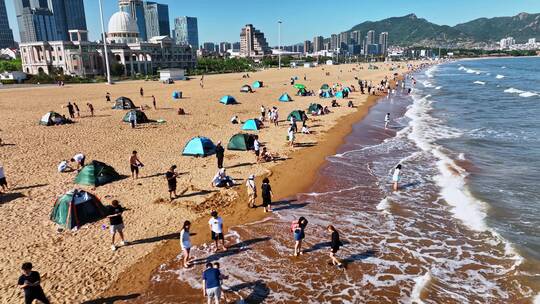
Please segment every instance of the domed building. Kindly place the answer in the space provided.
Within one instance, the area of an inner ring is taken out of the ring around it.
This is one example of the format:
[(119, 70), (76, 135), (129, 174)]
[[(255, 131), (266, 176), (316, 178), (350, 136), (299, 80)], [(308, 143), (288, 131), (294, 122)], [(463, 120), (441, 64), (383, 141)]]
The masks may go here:
[(137, 43), (139, 40), (139, 31), (137, 23), (128, 13), (124, 12), (118, 12), (113, 14), (109, 21), (108, 26), (107, 41), (110, 43)]

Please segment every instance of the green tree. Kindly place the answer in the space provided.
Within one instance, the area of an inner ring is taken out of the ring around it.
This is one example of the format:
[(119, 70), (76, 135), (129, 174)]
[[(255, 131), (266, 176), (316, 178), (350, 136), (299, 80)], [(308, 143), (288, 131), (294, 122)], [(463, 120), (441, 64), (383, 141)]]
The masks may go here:
[(111, 66), (111, 74), (114, 76), (119, 77), (124, 75), (125, 68), (123, 64), (119, 63), (113, 63)]

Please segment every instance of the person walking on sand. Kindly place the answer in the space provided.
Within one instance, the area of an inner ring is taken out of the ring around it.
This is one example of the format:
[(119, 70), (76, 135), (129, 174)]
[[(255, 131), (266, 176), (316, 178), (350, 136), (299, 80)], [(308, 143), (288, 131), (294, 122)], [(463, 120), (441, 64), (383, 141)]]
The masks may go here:
[(211, 218), (210, 218), (208, 223), (210, 227), (211, 233), (211, 238), (215, 243), (215, 252), (219, 251), (219, 240), (221, 240), (222, 246), (224, 251), (228, 250), (225, 244), (223, 232), (223, 221), (221, 217), (219, 217), (217, 211), (216, 212), (215, 210), (211, 212)]
[(386, 130), (387, 129), (390, 122), (390, 113), (387, 113), (385, 116), (384, 120), (385, 124), (384, 126)]
[[(8, 190), (8, 185), (5, 174), (4, 169), (4, 168), (1, 164), (0, 166), (0, 186), (4, 192), (7, 192)], [(2, 193), (1, 191), (0, 194)]]
[(263, 121), (265, 121), (266, 111), (266, 107), (265, 109), (264, 105), (261, 105), (260, 109), (261, 117), (261, 121), (265, 122)]
[(152, 103), (154, 110), (157, 110), (157, 106), (156, 99), (154, 95), (152, 95)]
[(182, 229), (180, 233), (180, 246), (182, 251), (183, 257), (183, 267), (188, 269), (191, 265), (190, 266), (191, 261), (190, 254), (191, 247), (192, 247), (190, 239), (190, 228), (191, 224), (190, 221), (186, 220), (183, 225)]
[(140, 91), (139, 89), (140, 95), (142, 97), (144, 97), (144, 91), (142, 87), (140, 87)]
[(294, 129), (293, 126), (290, 126), (288, 130), (288, 137), (289, 143), (291, 147), (294, 147), (295, 135)]
[(124, 225), (122, 215), (124, 208), (120, 204), (118, 200), (113, 200), (110, 206), (107, 207), (107, 212), (110, 224), (110, 231), (112, 235), (111, 249), (114, 251), (118, 248), (115, 244), (115, 237), (118, 232), (121, 239), (120, 245), (124, 247), (127, 243), (125, 240), (123, 231)]
[(81, 153), (79, 153), (73, 156), (70, 161), (73, 163), (74, 161), (77, 165), (77, 166), (76, 170), (79, 171), (84, 167), (85, 163), (85, 155)]
[(399, 189), (399, 183), (401, 179), (401, 173), (402, 165), (400, 164), (398, 164), (394, 170), (392, 178), (393, 186), (393, 190), (396, 191)]
[(292, 222), (291, 227), (291, 231), (293, 235), (295, 241), (294, 250), (294, 256), (302, 255), (303, 253), (302, 248), (301, 250), (303, 240), (305, 237), (305, 229), (308, 223), (307, 219), (303, 218), (305, 217), (301, 217), (297, 220)]
[(139, 172), (139, 168), (144, 166), (142, 162), (138, 159), (137, 151), (133, 151), (131, 156), (130, 157), (129, 161), (130, 165), (130, 169), (131, 173), (133, 179), (138, 179)]
[(41, 282), (41, 278), (39, 272), (32, 270), (33, 266), (31, 262), (26, 262), (21, 265), (22, 273), (18, 280), (18, 286), (23, 290), (24, 294), (24, 304), (32, 304), (36, 300), (40, 302), (45, 304), (49, 304), (50, 302), (46, 296), (40, 284)]
[(331, 234), (330, 251), (330, 256), (332, 264), (341, 267), (343, 266), (342, 262), (336, 257), (336, 255), (342, 245), (342, 243), (340, 240), (339, 234), (337, 230), (331, 225), (327, 226), (327, 231)]
[(68, 102), (67, 106), (65, 107), (67, 107), (70, 118), (73, 119), (75, 118), (74, 111), (74, 106), (70, 103), (72, 102)]
[(212, 300), (216, 304), (220, 304), (221, 292), (221, 283), (220, 285), (221, 278), (221, 274), (219, 269), (213, 267), (213, 264), (209, 262), (206, 265), (206, 269), (203, 273), (202, 277), (203, 281), (202, 285), (203, 287), (203, 296), (207, 298), (207, 304), (212, 304)]
[[(171, 201), (176, 198), (177, 198), (176, 187), (177, 189), (177, 179), (178, 175), (175, 171), (177, 167), (178, 166), (174, 165), (170, 167), (170, 168), (165, 174), (166, 179), (168, 184), (168, 189), (170, 196)], [(174, 198), (173, 196), (174, 193)]]
[(271, 205), (273, 193), (271, 187), (269, 183), (269, 179), (268, 178), (264, 178), (261, 186), (261, 190), (262, 198), (263, 202), (264, 212), (271, 212)]
[(247, 191), (248, 197), (248, 207), (250, 208), (254, 208), (255, 206), (255, 200), (257, 196), (256, 186), (255, 181), (255, 177), (253, 174), (249, 176), (246, 182)]
[(111, 102), (111, 95), (108, 91), (106, 94), (106, 102)]
[(80, 110), (77, 104), (74, 102), (73, 104), (75, 111), (77, 117), (80, 118)]
[(201, 89), (205, 88), (204, 87), (204, 75), (201, 75), (200, 84)]
[(220, 140), (217, 144), (216, 147), (216, 153), (217, 163), (218, 169), (224, 168), (223, 167), (224, 153), (225, 151)]
[(88, 102), (87, 105), (88, 108), (92, 117), (94, 116), (94, 108), (92, 104)]
[(132, 129), (136, 127), (137, 121), (136, 112), (134, 111), (130, 111), (128, 115), (128, 120), (130, 123)]

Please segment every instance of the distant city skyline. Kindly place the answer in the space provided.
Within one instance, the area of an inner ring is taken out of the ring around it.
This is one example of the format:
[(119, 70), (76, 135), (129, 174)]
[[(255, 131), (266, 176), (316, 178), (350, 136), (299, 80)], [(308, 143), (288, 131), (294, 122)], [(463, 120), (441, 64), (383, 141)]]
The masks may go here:
[[(246, 24), (252, 23), (266, 35), (269, 45), (273, 46), (277, 45), (277, 20), (282, 20), (282, 45), (298, 44), (319, 35), (329, 38), (331, 34), (349, 30), (352, 26), (365, 21), (374, 21), (390, 17), (402, 16), (412, 13), (437, 24), (453, 25), (481, 17), (510, 16), (521, 12), (536, 13), (540, 12), (540, 0), (515, 0), (510, 7), (507, 0), (481, 0), (473, 1), (457, 0), (450, 2), (439, 2), (420, 0), (410, 3), (397, 0), (389, 0), (383, 5), (373, 2), (336, 0), (331, 7), (343, 7), (344, 9), (339, 17), (325, 16), (327, 22), (320, 22), (320, 18), (316, 16), (327, 3), (321, 0), (313, 0), (308, 4), (299, 2), (286, 4), (288, 9), (284, 10), (274, 2), (256, 2), (251, 4), (246, 14), (245, 2), (241, 1), (218, 2), (210, 0), (183, 2), (168, 0), (156, 1), (169, 6), (169, 19), (172, 27), (175, 17), (184, 16), (198, 17), (199, 42), (235, 42), (239, 40), (240, 29)], [(100, 32), (98, 0), (84, 0), (89, 35), (91, 40), (98, 40)], [(18, 24), (16, 18), (13, 0), (6, 0), (10, 28), (14, 31), (15, 41), (20, 41)], [(107, 21), (118, 9), (118, 0), (104, 0), (104, 16)]]

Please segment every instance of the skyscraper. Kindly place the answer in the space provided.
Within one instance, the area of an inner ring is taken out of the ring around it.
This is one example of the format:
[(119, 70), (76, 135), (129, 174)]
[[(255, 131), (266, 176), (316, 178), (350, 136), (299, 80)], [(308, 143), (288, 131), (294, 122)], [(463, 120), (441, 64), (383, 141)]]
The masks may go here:
[(371, 30), (367, 32), (365, 41), (364, 46), (364, 53), (367, 54), (368, 54), (368, 46), (375, 43), (375, 31), (373, 30)]
[(350, 44), (355, 45), (360, 45), (361, 43), (362, 38), (361, 37), (361, 32), (359, 31), (353, 31), (352, 33), (351, 31)]
[(338, 41), (338, 48), (342, 49), (346, 49), (348, 48), (349, 40), (349, 32), (343, 32), (339, 34)]
[(248, 24), (241, 30), (240, 37), (240, 55), (247, 57), (254, 57), (263, 56), (271, 53), (269, 46), (263, 33), (255, 28), (252, 24)]
[(177, 44), (190, 45), (194, 50), (198, 49), (199, 45), (198, 32), (197, 17), (192, 17), (182, 16), (184, 17), (179, 17), (175, 19), (174, 32), (174, 38)]
[(0, 48), (3, 48), (12, 47), (15, 45), (13, 36), (13, 32), (9, 26), (7, 13), (5, 4), (5, 0), (0, 0)]
[(68, 35), (68, 30), (87, 30), (84, 5), (83, 0), (48, 0), (47, 7), (54, 15), (58, 38), (65, 41), (69, 40)]
[(227, 42), (221, 42), (219, 45), (219, 53), (224, 54), (229, 50), (233, 47), (232, 46), (231, 43)]
[(335, 50), (339, 47), (338, 44), (338, 35), (336, 34), (331, 34), (330, 41), (330, 48), (331, 50)]
[(321, 36), (317, 36), (313, 38), (313, 52), (319, 52), (325, 49), (323, 44), (324, 38)]
[(136, 21), (139, 31), (139, 36), (142, 41), (146, 41), (148, 40), (146, 28), (145, 14), (144, 5), (142, 0), (119, 0), (119, 10), (128, 13)]
[(388, 32), (384, 32), (380, 33), (379, 37), (380, 51), (381, 55), (386, 55), (388, 46)]
[(305, 53), (309, 53), (313, 52), (312, 43), (311, 41), (307, 40), (305, 41), (304, 42), (304, 51)]
[(146, 28), (147, 38), (149, 39), (156, 36), (170, 36), (170, 31), (169, 14), (168, 5), (161, 4), (154, 2), (144, 2), (144, 7)]
[(21, 41), (22, 43), (29, 42), (62, 40), (62, 37), (59, 36), (54, 16), (51, 10), (48, 8), (46, 0), (15, 0), (15, 7), (17, 20), (19, 27)]

